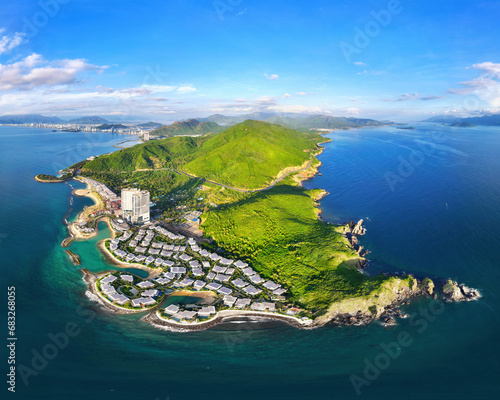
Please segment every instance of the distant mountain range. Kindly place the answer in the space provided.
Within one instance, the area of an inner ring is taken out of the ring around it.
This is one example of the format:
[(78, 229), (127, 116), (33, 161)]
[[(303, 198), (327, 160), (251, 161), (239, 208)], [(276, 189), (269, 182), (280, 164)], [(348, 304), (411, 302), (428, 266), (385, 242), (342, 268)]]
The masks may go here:
[(262, 113), (254, 113), (237, 116), (227, 116), (219, 114), (215, 114), (205, 118), (197, 118), (198, 121), (214, 122), (220, 125), (230, 126), (244, 121), (249, 119), (262, 121), (271, 123), (294, 129), (305, 130), (318, 129), (322, 130), (329, 129), (342, 129), (357, 128), (369, 126), (381, 126), (394, 124), (392, 122), (386, 121), (383, 122), (370, 119), (365, 119), (341, 117), (334, 117), (326, 115), (288, 114)]
[(155, 129), (160, 127), (164, 125), (163, 124), (155, 122), (151, 122), (150, 120), (150, 122), (139, 124), (136, 126), (143, 128), (155, 128)]
[(68, 122), (70, 123), (77, 124), (110, 124), (110, 121), (107, 120), (103, 118), (96, 116), (86, 116), (78, 118), (69, 120)]
[[(37, 114), (20, 114), (18, 115), (6, 115), (0, 116), (0, 124), (29, 124), (33, 123), (37, 124), (41, 123), (56, 124), (62, 124), (66, 123), (77, 124), (102, 125), (120, 125), (98, 116), (85, 116), (68, 120), (64, 120), (57, 117), (50, 117)], [(142, 128), (159, 128), (164, 124), (149, 121), (149, 122), (135, 125)], [(122, 124), (121, 127), (126, 128)]]
[(430, 118), (421, 122), (429, 122), (449, 124), (461, 123), (465, 123), (473, 125), (492, 126), (500, 126), (500, 114), (493, 114), (495, 115), (490, 115), (478, 117), (461, 118), (457, 117), (442, 116), (438, 116)]
[(0, 117), (0, 123), (5, 124), (16, 124), (37, 123), (63, 123), (66, 122), (57, 117), (49, 117), (37, 114), (26, 114), (22, 115), (5, 115)]
[(86, 124), (109, 124), (110, 122), (100, 117), (94, 116), (87, 116), (66, 121), (61, 119), (57, 117), (51, 117), (45, 116), (38, 114), (21, 114), (19, 115), (4, 115), (0, 117), (0, 123), (9, 124), (28, 124), (32, 123), (39, 124), (37, 123), (59, 124), (63, 123)]
[[(215, 114), (205, 118), (190, 119), (176, 122), (170, 125), (164, 125), (154, 122), (149, 122), (136, 125), (142, 128), (155, 128), (150, 135), (160, 137), (186, 135), (204, 135), (211, 132), (219, 132), (225, 127), (231, 126), (250, 119), (266, 122), (297, 130), (328, 130), (357, 128), (369, 126), (375, 127), (395, 124), (389, 121), (379, 121), (371, 119), (336, 117), (325, 115), (291, 114), (293, 113), (282, 114), (258, 112), (236, 116), (228, 116), (220, 114)], [(94, 125), (113, 124), (112, 122), (97, 116), (86, 116), (65, 121), (57, 117), (51, 117), (35, 114), (28, 114), (24, 115), (5, 115), (0, 117), (0, 123), (7, 124), (53, 123), (89, 124)], [(454, 118), (450, 123), (459, 121)], [(431, 122), (440, 122), (436, 120)]]
[(188, 119), (190, 120), (175, 122), (170, 125), (164, 125), (159, 128), (154, 130), (150, 132), (150, 136), (157, 137), (189, 136), (201, 136), (205, 135), (209, 133), (214, 133), (222, 131), (225, 127), (221, 126), (214, 122), (205, 121), (201, 122), (195, 119)]

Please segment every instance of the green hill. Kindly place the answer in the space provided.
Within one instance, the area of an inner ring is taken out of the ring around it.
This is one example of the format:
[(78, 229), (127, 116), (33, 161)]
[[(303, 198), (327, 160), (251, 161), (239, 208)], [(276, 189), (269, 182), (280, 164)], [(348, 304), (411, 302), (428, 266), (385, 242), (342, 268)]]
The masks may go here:
[(181, 166), (191, 159), (196, 150), (199, 145), (197, 138), (187, 137), (176, 137), (166, 139), (148, 142), (114, 152), (110, 154), (101, 156), (92, 161), (88, 162), (81, 171), (108, 172), (135, 171), (147, 169), (164, 168), (175, 168)]
[(224, 129), (216, 123), (207, 121), (201, 122), (195, 119), (191, 119), (186, 121), (174, 122), (173, 124), (161, 126), (161, 127), (150, 132), (150, 136), (166, 137), (181, 136), (202, 136), (211, 133), (219, 132)]
[(86, 164), (83, 171), (105, 172), (130, 171), (164, 168), (174, 168), (204, 178), (235, 187), (252, 189), (266, 186), (283, 170), (288, 167), (298, 167), (310, 159), (310, 151), (317, 151), (317, 143), (325, 140), (320, 135), (300, 133), (287, 128), (258, 121), (248, 120), (225, 130), (220, 134), (201, 137), (188, 137), (182, 136), (153, 141), (115, 152), (98, 158)]
[(323, 139), (318, 135), (308, 135), (286, 128), (259, 121), (248, 120), (232, 127), (204, 142), (197, 153), (197, 157), (183, 167), (186, 172), (218, 182), (237, 187), (246, 188), (259, 188), (269, 183), (285, 168), (299, 166), (310, 159), (310, 155), (306, 150), (317, 149), (316, 144)]

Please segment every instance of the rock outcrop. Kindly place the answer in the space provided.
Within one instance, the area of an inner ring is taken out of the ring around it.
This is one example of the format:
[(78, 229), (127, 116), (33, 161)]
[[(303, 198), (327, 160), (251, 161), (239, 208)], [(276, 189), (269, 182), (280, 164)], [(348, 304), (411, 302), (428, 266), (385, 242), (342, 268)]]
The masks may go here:
[(362, 225), (364, 221), (362, 219), (358, 221), (358, 222), (354, 227), (352, 230), (352, 234), (356, 236), (364, 235), (366, 232), (366, 230)]
[(366, 229), (362, 226), (363, 222), (362, 218), (358, 223), (350, 222), (344, 227), (344, 235), (349, 241), (352, 247), (358, 254), (361, 257), (365, 256), (369, 252), (361, 246), (358, 240), (357, 236), (363, 235), (366, 233)]
[(480, 291), (470, 288), (462, 284), (458, 285), (460, 284), (449, 279), (443, 283), (441, 290), (443, 295), (443, 299), (449, 302), (470, 301), (481, 297)]

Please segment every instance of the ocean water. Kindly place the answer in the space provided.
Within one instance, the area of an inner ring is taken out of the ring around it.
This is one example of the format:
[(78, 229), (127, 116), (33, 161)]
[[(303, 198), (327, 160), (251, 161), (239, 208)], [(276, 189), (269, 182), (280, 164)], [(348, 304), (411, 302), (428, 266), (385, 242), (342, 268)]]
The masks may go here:
[[(422, 299), (405, 308), (412, 315), (390, 330), (374, 323), (364, 327), (326, 327), (311, 331), (300, 330), (278, 323), (233, 323), (197, 333), (176, 333), (152, 328), (135, 315), (113, 316), (88, 299), (79, 268), (72, 265), (60, 245), (66, 234), (62, 218), (72, 218), (91, 200), (77, 197), (70, 206), (71, 188), (68, 184), (39, 184), (32, 177), (38, 173), (56, 173), (59, 169), (89, 156), (117, 150), (112, 146), (128, 138), (110, 134), (56, 133), (41, 129), (0, 127), (0, 187), (2, 191), (0, 233), (2, 297), (7, 303), (7, 286), (16, 287), (16, 393), (12, 399), (139, 399), (143, 400), (212, 399), (497, 399), (500, 393), (499, 341), (500, 223), (500, 128), (461, 128), (417, 124), (415, 130), (400, 130), (391, 127), (334, 132), (321, 155), (320, 175), (305, 183), (307, 187), (322, 187), (331, 193), (322, 200), (323, 217), (335, 223), (365, 218), (367, 231), (361, 243), (371, 251), (369, 272), (404, 271), (439, 279), (450, 277), (480, 290), (484, 297), (479, 301), (451, 304)], [(110, 268), (95, 247), (96, 240), (71, 244), (70, 249), (81, 256), (82, 266), (96, 272)], [(99, 237), (106, 237), (107, 229), (102, 223)], [(2, 369), (7, 373), (7, 352)]]

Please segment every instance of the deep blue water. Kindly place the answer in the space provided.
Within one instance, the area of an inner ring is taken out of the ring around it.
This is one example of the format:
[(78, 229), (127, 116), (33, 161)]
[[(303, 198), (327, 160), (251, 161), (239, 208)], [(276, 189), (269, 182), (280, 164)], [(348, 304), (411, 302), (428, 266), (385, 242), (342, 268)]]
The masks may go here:
[[(66, 234), (62, 221), (69, 211), (72, 218), (89, 200), (76, 197), (70, 211), (70, 187), (65, 184), (39, 184), (32, 177), (38, 173), (55, 173), (61, 168), (88, 156), (116, 150), (110, 145), (124, 141), (123, 136), (56, 133), (41, 129), (0, 127), (0, 187), (2, 191), (0, 238), (3, 298), (6, 303), (8, 286), (15, 285), (17, 298), (17, 382), (15, 398), (22, 399), (231, 399), (497, 399), (500, 392), (499, 298), (500, 220), (500, 129), (483, 127), (466, 129), (418, 125), (415, 131), (381, 128), (344, 131), (327, 135), (333, 139), (321, 156), (321, 175), (307, 182), (305, 186), (326, 188), (331, 194), (322, 200), (323, 217), (335, 222), (365, 218), (368, 231), (361, 241), (371, 250), (370, 273), (382, 270), (404, 271), (441, 278), (450, 277), (481, 290), (484, 297), (479, 301), (448, 305), (421, 299), (407, 308), (413, 318), (400, 321), (398, 327), (388, 330), (375, 323), (365, 327), (326, 327), (312, 331), (302, 331), (276, 323), (256, 324), (226, 324), (208, 331), (184, 334), (157, 330), (141, 322), (138, 316), (114, 316), (87, 299), (79, 269), (70, 263), (60, 244)], [(82, 256), (82, 267), (97, 271), (109, 268), (94, 246), (97, 240), (72, 244), (71, 249)], [(62, 338), (65, 329), (74, 334), (55, 351), (49, 334)], [(2, 359), (3, 371), (7, 372), (7, 353)], [(391, 348), (393, 359), (386, 355), (385, 344)], [(400, 166), (409, 159), (416, 167)], [(356, 381), (361, 394), (356, 394), (352, 379)], [(45, 361), (34, 357), (45, 353)], [(99, 237), (108, 233), (104, 226)]]

